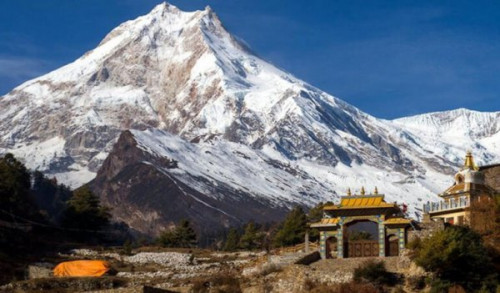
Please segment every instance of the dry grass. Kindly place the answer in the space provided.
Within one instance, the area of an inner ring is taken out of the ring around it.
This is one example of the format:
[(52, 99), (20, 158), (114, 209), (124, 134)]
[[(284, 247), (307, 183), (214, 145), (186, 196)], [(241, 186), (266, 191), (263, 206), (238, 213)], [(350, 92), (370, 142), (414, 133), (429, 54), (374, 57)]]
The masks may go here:
[(309, 281), (307, 284), (310, 293), (354, 293), (352, 292), (361, 293), (380, 293), (381, 291), (371, 284), (365, 283), (360, 283), (352, 282), (339, 284), (335, 285), (315, 284)]
[(6, 291), (0, 291), (1, 292), (45, 292), (49, 293), (64, 292), (74, 292), (94, 290), (112, 289), (113, 288), (124, 287), (127, 283), (126, 279), (115, 277), (85, 277), (79, 278), (74, 277), (70, 278), (58, 278), (36, 279), (13, 283), (11, 287), (6, 289)]
[(229, 275), (222, 274), (204, 278), (198, 278), (192, 281), (193, 286), (191, 291), (194, 293), (203, 293), (207, 292), (214, 293), (237, 293), (241, 292), (241, 289), (239, 280), (233, 276)]

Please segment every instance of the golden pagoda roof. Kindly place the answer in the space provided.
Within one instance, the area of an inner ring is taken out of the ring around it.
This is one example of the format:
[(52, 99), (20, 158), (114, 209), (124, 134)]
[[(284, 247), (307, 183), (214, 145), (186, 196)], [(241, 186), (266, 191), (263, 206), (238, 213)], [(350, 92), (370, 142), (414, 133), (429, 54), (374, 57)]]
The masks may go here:
[(464, 183), (461, 183), (453, 185), (443, 192), (443, 195), (450, 194), (454, 194), (458, 193), (465, 192), (465, 185)]
[(321, 221), (322, 224), (337, 224), (339, 222), (339, 218), (323, 218)]
[[(469, 192), (470, 194), (470, 189), (466, 189), (466, 183), (459, 183), (451, 186), (442, 193), (438, 195), (442, 197), (447, 197), (447, 196), (460, 194)], [(487, 194), (490, 194), (494, 192), (489, 186), (482, 184), (473, 184), (473, 188), (474, 192), (483, 192)]]
[(347, 209), (380, 208), (386, 208), (395, 207), (396, 205), (392, 203), (385, 203), (383, 195), (370, 195), (366, 196), (348, 196), (342, 197), (339, 205), (329, 205), (324, 207), (324, 210), (332, 210)]
[(338, 218), (324, 218), (317, 222), (311, 224), (312, 227), (324, 226), (337, 225), (340, 219)]
[(467, 151), (465, 160), (463, 168), (464, 169), (476, 170), (476, 171), (480, 169), (474, 164), (474, 160), (471, 151)]
[(410, 219), (398, 218), (391, 218), (384, 221), (385, 226), (386, 225), (388, 225), (395, 224), (393, 225), (400, 224), (410, 224), (411, 222), (411, 220)]
[[(464, 194), (476, 194), (481, 193), (492, 194), (496, 191), (489, 186), (484, 182), (484, 174), (479, 173), (479, 167), (475, 165), (473, 157), (471, 151), (467, 151), (463, 167), (455, 176), (455, 183), (449, 187), (443, 192), (437, 195), (442, 197), (446, 197)], [(468, 176), (470, 179), (465, 180)]]

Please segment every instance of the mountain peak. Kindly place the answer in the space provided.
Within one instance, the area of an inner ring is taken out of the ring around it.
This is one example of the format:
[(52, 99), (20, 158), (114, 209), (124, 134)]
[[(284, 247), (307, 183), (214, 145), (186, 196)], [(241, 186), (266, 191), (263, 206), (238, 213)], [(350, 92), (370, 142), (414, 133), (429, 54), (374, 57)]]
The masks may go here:
[[(202, 18), (206, 15), (211, 18), (215, 16), (215, 14), (210, 6), (207, 5), (204, 10), (184, 11), (178, 8), (178, 7), (167, 2), (162, 2), (164, 3), (159, 4), (152, 9), (148, 14), (142, 17), (151, 16), (155, 18), (167, 18), (173, 15), (177, 16), (182, 15), (190, 15), (188, 16), (195, 15), (199, 17), (197, 18)], [(188, 18), (183, 20), (190, 19)]]
[[(148, 14), (123, 23), (108, 34), (99, 46), (72, 63), (20, 86), (0, 100), (0, 153), (11, 152), (26, 161), (29, 167), (55, 175), (61, 182), (76, 187), (93, 178), (123, 130), (142, 130), (153, 128), (172, 134), (163, 136), (165, 143), (172, 141), (188, 148), (207, 147), (214, 154), (209, 144), (218, 140), (233, 146), (234, 153), (220, 153), (218, 159), (201, 148), (190, 153), (196, 158), (203, 153), (206, 161), (190, 160), (193, 178), (200, 178), (195, 172), (211, 175), (216, 162), (228, 162), (235, 159), (244, 170), (231, 172), (248, 177), (249, 172), (261, 178), (260, 170), (275, 170), (265, 174), (276, 189), (266, 188), (274, 194), (290, 194), (294, 192), (286, 182), (292, 182), (302, 174), (299, 184), (316, 194), (321, 190), (334, 190), (353, 183), (382, 187), (394, 200), (409, 187), (423, 197), (431, 190), (438, 191), (437, 184), (415, 180), (427, 170), (440, 174), (449, 173), (447, 166), (462, 158), (465, 147), (478, 151), (478, 161), (493, 162), (499, 157), (493, 150), (498, 148), (498, 133), (495, 118), (466, 120), (432, 117), (404, 125), (401, 121), (379, 120), (275, 67), (248, 51), (227, 31), (210, 7), (187, 13), (168, 3), (161, 3)], [(234, 184), (229, 172), (219, 178), (224, 185), (234, 185), (239, 191), (244, 182)], [(258, 189), (246, 184), (251, 196), (264, 195), (268, 191), (250, 192)], [(380, 179), (380, 171), (390, 175), (391, 180)], [(306, 183), (313, 177), (317, 178), (313, 186)], [(449, 128), (449, 136), (440, 135)], [(434, 146), (441, 140), (439, 147)]]
[(182, 11), (175, 6), (169, 3), (165, 2), (164, 2), (160, 4), (159, 4), (153, 8), (149, 14), (158, 14), (158, 13), (162, 14), (170, 12), (177, 13), (181, 12)]

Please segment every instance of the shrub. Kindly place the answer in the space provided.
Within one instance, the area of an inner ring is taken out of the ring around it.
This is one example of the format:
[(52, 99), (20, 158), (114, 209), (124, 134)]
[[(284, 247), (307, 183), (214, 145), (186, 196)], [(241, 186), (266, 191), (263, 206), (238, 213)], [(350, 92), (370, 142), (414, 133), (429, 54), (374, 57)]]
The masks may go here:
[(405, 279), (407, 286), (411, 289), (415, 291), (420, 291), (424, 289), (426, 285), (426, 281), (424, 276), (406, 276)]
[(407, 248), (411, 249), (412, 250), (416, 250), (420, 249), (422, 245), (422, 241), (421, 238), (417, 237), (415, 239), (407, 244)]
[(450, 226), (444, 230), (436, 233), (432, 236), (426, 239), (422, 240), (420, 247), (415, 252), (415, 262), (426, 270), (435, 274), (438, 279), (433, 282), (432, 287), (439, 291), (452, 285), (460, 285), (468, 292), (477, 290), (484, 286), (493, 292), (496, 285), (495, 275), (491, 261), (483, 244), (480, 236), (469, 228), (461, 226)]
[(353, 279), (357, 282), (363, 281), (372, 283), (378, 285), (393, 285), (396, 283), (397, 279), (395, 275), (391, 273), (386, 270), (385, 265), (383, 261), (378, 262), (373, 260), (369, 260), (354, 270), (354, 274)]
[(123, 243), (122, 250), (122, 254), (127, 255), (132, 255), (132, 244), (130, 240), (128, 239)]
[(431, 288), (430, 293), (444, 293), (449, 292), (450, 289), (453, 285), (448, 281), (439, 279), (435, 279), (430, 282), (430, 284)]

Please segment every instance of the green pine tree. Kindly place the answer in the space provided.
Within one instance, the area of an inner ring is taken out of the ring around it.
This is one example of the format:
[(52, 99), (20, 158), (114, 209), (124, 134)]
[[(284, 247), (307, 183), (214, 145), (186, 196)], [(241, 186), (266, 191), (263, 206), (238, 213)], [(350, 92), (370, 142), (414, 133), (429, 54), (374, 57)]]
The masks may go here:
[(101, 206), (98, 197), (94, 195), (88, 186), (83, 186), (73, 192), (73, 196), (67, 201), (67, 207), (64, 213), (63, 220), (63, 225), (66, 227), (75, 228), (85, 230), (99, 230), (109, 224), (110, 217), (109, 208)]
[(325, 204), (322, 201), (315, 206), (309, 210), (308, 215), (308, 221), (312, 223), (320, 221), (323, 217), (323, 208)]
[(33, 181), (32, 193), (39, 208), (53, 223), (59, 223), (60, 221), (61, 215), (65, 208), (66, 202), (72, 195), (71, 189), (61, 184), (58, 184), (55, 178), (50, 179), (38, 171), (32, 173)]
[(122, 253), (125, 255), (132, 255), (132, 241), (131, 243), (130, 239), (126, 239), (122, 246)]
[(159, 236), (156, 241), (158, 244), (164, 247), (177, 247), (178, 243), (176, 236), (174, 232), (175, 231), (166, 230), (168, 231), (163, 231)]
[[(0, 158), (0, 208), (5, 212), (11, 213), (20, 216), (26, 216), (35, 212), (36, 208), (30, 196), (30, 175), (26, 167), (11, 154), (6, 154), (4, 157)], [(5, 218), (5, 213), (0, 217)]]
[(238, 249), (238, 245), (240, 240), (240, 235), (237, 229), (233, 228), (231, 228), (228, 233), (223, 249), (225, 251), (234, 251)]
[(197, 237), (196, 233), (192, 228), (188, 220), (181, 220), (175, 228), (174, 230), (168, 230), (161, 233), (157, 240), (158, 244), (165, 247), (195, 247), (197, 244)]
[(33, 236), (38, 227), (36, 225), (32, 230), (26, 231), (23, 230), (23, 225), (28, 223), (27, 219), (37, 222), (44, 222), (45, 219), (42, 217), (30, 193), (30, 174), (25, 166), (11, 154), (7, 154), (0, 158), (0, 220), (7, 223), (5, 226), (14, 228), (12, 229), (0, 227), (0, 257), (6, 254), (7, 249), (11, 251), (19, 251), (20, 248), (24, 248), (33, 242)]
[(304, 241), (304, 237), (307, 227), (307, 217), (302, 208), (298, 206), (293, 209), (287, 216), (281, 227), (276, 234), (273, 241), (275, 247), (294, 245), (300, 243)]
[(180, 247), (195, 247), (197, 244), (197, 236), (195, 232), (191, 226), (189, 221), (187, 220), (181, 220), (175, 230), (175, 236), (177, 240), (179, 248)]
[(256, 225), (253, 221), (251, 221), (246, 225), (244, 234), (242, 235), (240, 239), (239, 246), (240, 248), (250, 250), (260, 248), (262, 247), (262, 242), (264, 238), (264, 234), (258, 230), (257, 226)]
[[(333, 203), (329, 201), (324, 203), (322, 202), (318, 203), (317, 205), (309, 210), (307, 217), (309, 223), (313, 223), (318, 222), (323, 218), (323, 208), (327, 205), (332, 205)], [(319, 238), (319, 233), (318, 229), (310, 229), (309, 232), (309, 237), (310, 241), (317, 241)]]

